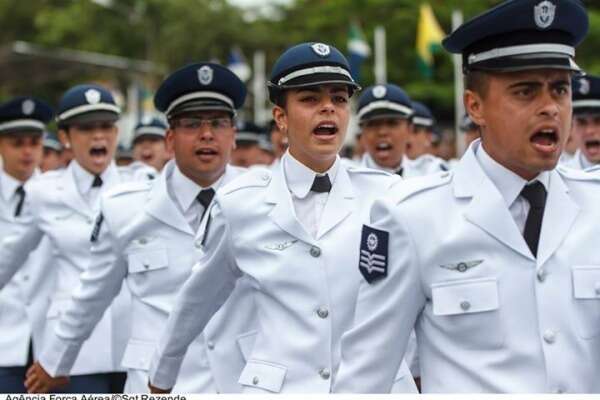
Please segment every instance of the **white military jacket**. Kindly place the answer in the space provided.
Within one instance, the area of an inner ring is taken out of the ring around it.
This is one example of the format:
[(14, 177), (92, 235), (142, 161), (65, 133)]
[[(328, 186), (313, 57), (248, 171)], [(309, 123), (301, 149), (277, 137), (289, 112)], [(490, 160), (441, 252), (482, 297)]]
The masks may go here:
[[(0, 283), (11, 277), (21, 266), (30, 252), (38, 246), (43, 237), (47, 237), (50, 241), (55, 254), (51, 267), (56, 275), (56, 284), (52, 293), (46, 317), (45, 338), (53, 335), (55, 324), (69, 302), (73, 289), (78, 286), (81, 273), (86, 270), (90, 262), (90, 237), (97, 211), (85, 201), (76, 184), (74, 159), (67, 169), (44, 173), (33, 181), (27, 193), (31, 215), (19, 228), (18, 232), (2, 238), (0, 245)], [(130, 310), (129, 295), (126, 291), (115, 299), (114, 303), (106, 312), (82, 348), (71, 371), (72, 375), (100, 373), (118, 371), (129, 333)], [(123, 181), (115, 165), (111, 164), (102, 174), (103, 182), (101, 193)]]
[[(429, 154), (425, 154), (411, 161), (408, 157), (404, 156), (402, 162), (402, 178), (410, 178), (428, 175), (442, 171), (446, 171), (449, 169), (446, 163), (441, 159)], [(364, 167), (382, 170), (393, 174), (397, 172), (383, 167), (379, 166), (368, 153), (365, 153), (362, 158), (360, 164)]]
[[(52, 260), (52, 252), (48, 240), (43, 240), (40, 244), (28, 257), (17, 273), (7, 282), (5, 277), (0, 283), (0, 336), (0, 367), (26, 366), (28, 359), (30, 342), (31, 340), (35, 358), (41, 349), (47, 308), (49, 303), (49, 292), (52, 288), (54, 281), (54, 274), (47, 268)], [(0, 171), (0, 240), (11, 235), (13, 230), (19, 231), (18, 225), (20, 220), (27, 221), (30, 216), (30, 202), (27, 194), (32, 177), (24, 186), (26, 193), (22, 211), (20, 217), (15, 217), (14, 213), (18, 200), (13, 194), (19, 185), (16, 180), (9, 182), (10, 178), (4, 171)]]
[(587, 160), (583, 153), (578, 149), (575, 153), (573, 157), (563, 162), (562, 165), (572, 168), (588, 172), (597, 168), (599, 165), (593, 164)]
[(401, 357), (389, 348), (405, 348), (411, 329), (415, 327), (419, 344), (423, 392), (600, 392), (600, 381), (597, 376), (600, 363), (600, 254), (597, 250), (600, 233), (600, 181), (591, 174), (559, 168), (549, 173), (549, 187), (537, 259), (531, 253), (501, 194), (480, 166), (475, 154), (476, 141), (471, 146), (454, 171), (408, 181), (387, 199), (376, 201), (372, 208), (370, 225), (364, 229), (383, 240), (382, 232), (389, 234), (386, 277), (361, 285), (357, 305), (355, 325), (343, 338), (342, 359), (335, 392), (386, 392), (390, 386)]
[[(353, 317), (355, 299), (361, 278), (357, 270), (358, 250), (350, 245), (359, 241), (361, 224), (374, 197), (385, 192), (396, 179), (383, 172), (366, 169), (339, 167), (325, 206), (319, 232), (315, 240), (295, 217), (291, 194), (286, 184), (282, 165), (274, 171), (255, 169), (222, 189), (216, 195), (206, 230), (199, 229), (199, 240), (204, 242), (204, 253), (190, 278), (181, 291), (158, 350), (153, 359), (150, 377), (152, 383), (161, 387), (161, 378), (172, 370), (185, 351), (185, 343), (203, 329), (205, 325), (228, 297), (240, 277), (249, 280), (254, 288), (250, 298), (257, 303), (257, 334), (253, 349), (239, 379), (246, 392), (260, 391), (273, 392), (329, 392), (339, 361), (339, 347), (342, 333), (349, 328)], [(404, 383), (404, 391), (414, 391), (414, 383), (405, 365), (399, 377)]]
[[(123, 359), (123, 364), (128, 370), (127, 392), (139, 393), (148, 391), (148, 370), (152, 353), (173, 306), (175, 295), (190, 274), (197, 252), (194, 243), (194, 232), (168, 193), (168, 180), (176, 166), (173, 159), (166, 165), (163, 173), (155, 181), (121, 185), (106, 194), (101, 201), (102, 222), (96, 225), (96, 238), (92, 248), (93, 262), (81, 276), (81, 282), (61, 319), (54, 336), (47, 344), (40, 360), (45, 369), (54, 376), (68, 374), (78, 350), (123, 284), (127, 282), (132, 298), (131, 314), (132, 318), (131, 333)], [(240, 280), (237, 290), (220, 312), (210, 321), (203, 334), (194, 339), (183, 362), (174, 391), (186, 393), (214, 392), (239, 392), (241, 388), (237, 383), (237, 377), (244, 365), (243, 352), (252, 347), (254, 315), (252, 301), (246, 294), (250, 287)], [(228, 166), (220, 183), (225, 184), (245, 171), (240, 168)]]

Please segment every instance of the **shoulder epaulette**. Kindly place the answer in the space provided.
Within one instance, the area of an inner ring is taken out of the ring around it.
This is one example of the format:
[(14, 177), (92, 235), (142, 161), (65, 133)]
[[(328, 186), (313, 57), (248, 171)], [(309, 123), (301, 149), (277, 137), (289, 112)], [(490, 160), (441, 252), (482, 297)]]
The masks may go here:
[(152, 185), (152, 181), (135, 181), (129, 182), (119, 184), (112, 188), (107, 191), (105, 196), (109, 198), (113, 198), (129, 193), (144, 191), (146, 191), (150, 189)]
[(264, 168), (253, 168), (242, 174), (238, 176), (232, 181), (224, 186), (220, 191), (221, 193), (225, 194), (229, 194), (238, 190), (250, 187), (263, 187), (269, 184), (271, 180), (272, 174), (268, 169)]
[(582, 170), (574, 168), (569, 167), (564, 165), (559, 165), (556, 169), (559, 174), (566, 179), (584, 181), (595, 181), (600, 182), (600, 168), (595, 168), (591, 170)]
[(453, 175), (451, 171), (441, 172), (400, 181), (395, 183), (392, 189), (394, 190), (396, 203), (399, 203), (418, 194), (440, 186), (448, 184), (451, 180)]
[(362, 166), (350, 166), (349, 164), (346, 168), (349, 173), (367, 174), (378, 175), (388, 176), (392, 176), (392, 174), (386, 171), (381, 170)]
[(47, 179), (55, 179), (61, 177), (63, 173), (67, 170), (61, 169), (57, 170), (50, 170), (43, 173), (35, 177), (35, 179), (42, 179), (46, 180)]

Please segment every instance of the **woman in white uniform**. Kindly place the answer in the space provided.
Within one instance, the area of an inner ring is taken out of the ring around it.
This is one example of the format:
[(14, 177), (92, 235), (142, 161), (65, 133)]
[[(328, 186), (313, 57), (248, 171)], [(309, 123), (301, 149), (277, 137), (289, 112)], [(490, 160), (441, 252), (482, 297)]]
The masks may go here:
[[(0, 245), (0, 286), (4, 285), (22, 265), (26, 257), (45, 237), (49, 239), (56, 254), (52, 266), (56, 275), (56, 284), (52, 293), (46, 321), (45, 335), (49, 336), (79, 280), (80, 275), (90, 264), (90, 238), (94, 222), (99, 206), (99, 194), (123, 181), (112, 159), (116, 148), (118, 131), (115, 123), (119, 117), (120, 111), (109, 91), (97, 85), (80, 85), (72, 88), (64, 94), (60, 102), (57, 119), (60, 139), (66, 147), (72, 149), (75, 157), (67, 169), (42, 174), (30, 187), (28, 195), (31, 206), (31, 216), (25, 220), (13, 234), (2, 238)], [(128, 294), (123, 292), (107, 311), (80, 351), (73, 369), (73, 375), (65, 391), (80, 393), (112, 393), (122, 391), (125, 375), (119, 367), (129, 332)], [(40, 391), (39, 387), (28, 387), (29, 392)]]

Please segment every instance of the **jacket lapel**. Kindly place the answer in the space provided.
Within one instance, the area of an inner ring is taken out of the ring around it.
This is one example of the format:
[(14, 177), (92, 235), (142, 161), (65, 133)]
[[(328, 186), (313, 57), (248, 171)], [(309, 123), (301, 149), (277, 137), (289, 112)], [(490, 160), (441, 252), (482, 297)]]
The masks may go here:
[(164, 169), (157, 179), (151, 190), (148, 203), (146, 205), (146, 211), (151, 215), (165, 224), (192, 236), (194, 235), (192, 229), (169, 195), (167, 187), (167, 178), (176, 164), (170, 162)]
[(567, 187), (557, 171), (551, 171), (550, 185), (543, 220), (538, 251), (538, 267), (544, 264), (553, 254), (561, 244), (567, 235), (579, 213), (580, 209), (573, 199), (569, 196)]
[(465, 218), (513, 250), (530, 259), (534, 259), (509, 210), (501, 194), (484, 172), (476, 159), (473, 146), (471, 146), (456, 168), (454, 174), (454, 192), (457, 197), (471, 197), (472, 199), (465, 212)]
[(328, 197), (322, 216), (322, 220), (317, 237), (319, 239), (350, 215), (354, 209), (354, 204), (353, 200), (355, 196), (352, 183), (346, 169), (340, 164), (336, 178)]
[(61, 178), (61, 181), (57, 187), (60, 192), (60, 198), (63, 203), (76, 212), (90, 218), (94, 218), (93, 211), (87, 203), (79, 191), (76, 182), (72, 165), (67, 168), (67, 169)]
[(314, 241), (310, 234), (303, 227), (296, 217), (290, 193), (285, 182), (283, 174), (283, 167), (281, 163), (273, 172), (272, 178), (267, 188), (266, 202), (275, 205), (269, 214), (269, 216), (275, 224), (294, 237), (307, 243), (313, 243)]

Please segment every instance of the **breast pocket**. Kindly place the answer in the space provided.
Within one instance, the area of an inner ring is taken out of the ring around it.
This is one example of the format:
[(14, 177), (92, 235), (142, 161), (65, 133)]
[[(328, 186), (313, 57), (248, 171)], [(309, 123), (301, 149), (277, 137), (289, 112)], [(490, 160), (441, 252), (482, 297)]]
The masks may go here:
[(278, 393), (281, 391), (287, 371), (286, 367), (276, 364), (268, 362), (256, 360), (249, 360), (245, 367), (239, 379), (239, 383), (245, 387), (245, 391), (253, 392), (252, 388), (257, 389), (261, 389), (269, 392)]
[(497, 348), (502, 346), (504, 342), (504, 329), (501, 319), (499, 304), (498, 286), (496, 278), (485, 278), (437, 283), (431, 285), (432, 292), (433, 322), (439, 330), (452, 337), (461, 338), (461, 342), (466, 348), (482, 349)]
[(593, 266), (572, 266), (573, 294), (575, 305), (575, 312), (572, 314), (576, 321), (580, 336), (584, 339), (590, 339), (600, 335), (600, 264)]
[(168, 255), (166, 249), (147, 249), (131, 252), (128, 256), (128, 271), (133, 274), (158, 270), (168, 267)]

